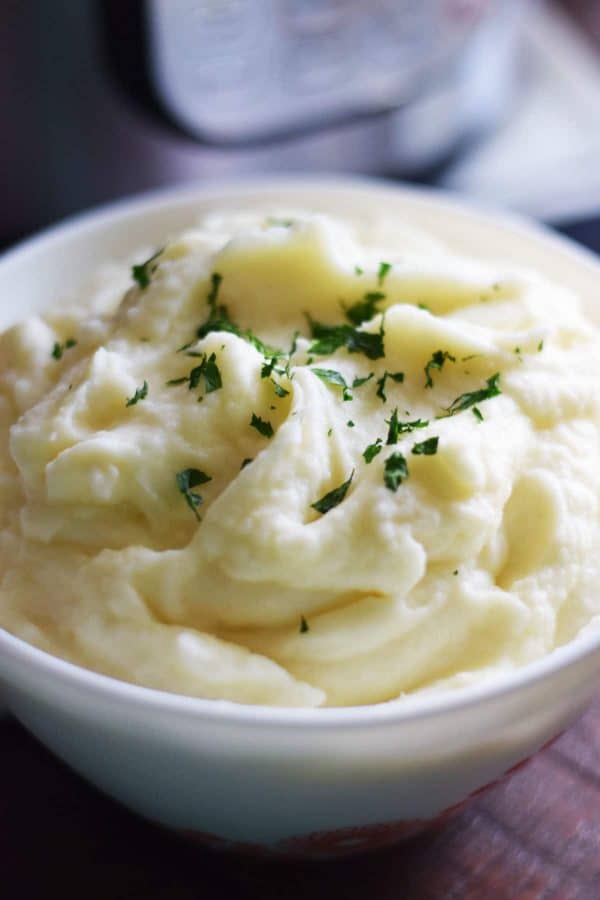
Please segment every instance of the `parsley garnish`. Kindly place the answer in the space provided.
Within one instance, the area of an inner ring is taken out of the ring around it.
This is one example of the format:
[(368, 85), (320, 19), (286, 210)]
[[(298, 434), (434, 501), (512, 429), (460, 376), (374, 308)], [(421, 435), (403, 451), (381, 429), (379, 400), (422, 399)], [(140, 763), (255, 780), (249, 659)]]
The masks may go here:
[(150, 284), (152, 277), (158, 266), (159, 265), (155, 261), (163, 251), (164, 248), (161, 248), (143, 263), (137, 265), (133, 265), (131, 270), (133, 279), (136, 281), (140, 289), (143, 290)]
[(391, 264), (386, 262), (381, 262), (379, 266), (378, 275), (377, 274), (378, 285), (381, 286), (391, 268)]
[(372, 319), (378, 312), (377, 305), (385, 298), (386, 294), (379, 292), (369, 292), (364, 295), (363, 299), (354, 304), (350, 307), (345, 309), (345, 313), (348, 320), (357, 326), (368, 320)]
[(383, 376), (377, 380), (377, 388), (376, 395), (382, 399), (382, 402), (386, 402), (387, 398), (385, 392), (385, 385), (387, 378), (391, 378), (395, 383), (402, 383), (404, 380), (404, 372), (391, 373), (386, 370)]
[(54, 343), (51, 355), (55, 360), (60, 360), (63, 355), (65, 350), (70, 349), (76, 345), (76, 340), (72, 338), (67, 338), (64, 344), (57, 342)]
[(309, 318), (309, 322), (311, 329), (312, 337), (316, 339), (309, 348), (309, 352), (319, 355), (330, 355), (344, 345), (349, 352), (361, 352), (371, 359), (376, 359), (384, 356), (384, 324), (383, 319), (378, 333), (371, 333), (358, 330), (349, 325), (329, 325), (317, 322)]
[(270, 226), (275, 226), (287, 228), (291, 227), (294, 223), (294, 220), (292, 219), (273, 217), (269, 216), (266, 220), (266, 224)]
[(427, 304), (420, 302), (416, 304), (418, 308), (425, 311), (431, 312), (430, 308)]
[(502, 393), (498, 383), (500, 377), (500, 373), (496, 373), (486, 380), (487, 387), (482, 389), (470, 392), (464, 393), (454, 400), (450, 406), (446, 408), (446, 415), (450, 416), (465, 410), (473, 406), (482, 401), (498, 395)]
[(195, 389), (200, 383), (202, 378), (204, 378), (206, 393), (210, 393), (222, 387), (222, 381), (220, 371), (216, 362), (216, 354), (213, 352), (208, 358), (206, 354), (201, 354), (194, 352), (190, 352), (185, 355), (193, 357), (201, 357), (201, 362), (192, 369), (188, 376), (172, 379), (167, 382), (168, 387), (188, 382), (189, 390)]
[(398, 419), (398, 407), (393, 410), (390, 420), (384, 420), (389, 426), (386, 444), (389, 445), (397, 443), (400, 434), (409, 433), (417, 429), (424, 428), (429, 425), (429, 421), (425, 420), (417, 419), (410, 422), (400, 422)]
[(176, 473), (176, 481), (178, 489), (184, 497), (188, 505), (193, 512), (199, 522), (200, 517), (196, 508), (202, 504), (203, 500), (200, 494), (195, 493), (190, 489), (206, 483), (212, 480), (211, 476), (196, 468), (189, 468)]
[(538, 343), (537, 348), (537, 352), (541, 352), (542, 351), (544, 346), (544, 342), (543, 339)]
[(272, 384), (275, 392), (278, 397), (282, 398), (289, 395), (290, 392), (284, 388), (278, 383), (273, 379), (271, 379)]
[(126, 401), (126, 407), (130, 407), (136, 404), (141, 400), (145, 399), (148, 393), (148, 384), (146, 380), (144, 380), (143, 384), (140, 388), (136, 388), (134, 395)]
[(395, 493), (399, 486), (409, 475), (407, 461), (401, 452), (395, 452), (385, 461), (384, 468), (384, 482), (387, 487)]
[(439, 437), (435, 436), (436, 437), (431, 437), (422, 442), (415, 444), (412, 448), (412, 454), (417, 455), (435, 455), (438, 449)]
[(355, 377), (352, 383), (352, 388), (354, 389), (362, 386), (375, 376), (372, 371), (368, 376), (364, 377)]
[(206, 299), (211, 312), (211, 317), (215, 318), (218, 316), (217, 299), (219, 291), (223, 278), (221, 274), (215, 272), (211, 274), (211, 287)]
[(253, 427), (262, 435), (268, 438), (272, 437), (274, 433), (273, 427), (270, 422), (265, 420), (253, 413), (249, 424)]
[(353, 420), (348, 420), (346, 424), (346, 426), (351, 428), (356, 426)]
[(299, 631), (301, 634), (306, 633), (310, 630), (307, 622), (304, 616), (301, 616), (301, 619)]
[(363, 452), (363, 456), (367, 464), (370, 464), (375, 457), (381, 452), (382, 446), (382, 438), (377, 438), (375, 442), (367, 446)]
[(360, 266), (356, 265), (354, 267), (354, 273), (358, 276), (362, 276), (360, 275), (364, 274), (364, 271)]
[(354, 475), (354, 469), (348, 479), (339, 486), (326, 494), (322, 498), (311, 505), (317, 512), (324, 514), (334, 507), (341, 503), (345, 497)]
[(434, 370), (440, 371), (442, 368), (446, 360), (453, 362), (457, 359), (447, 351), (438, 350), (433, 353), (431, 358), (426, 365), (424, 370), (426, 375), (426, 379), (425, 388), (433, 388), (433, 381), (431, 375), (431, 371)]
[[(219, 307), (220, 317), (217, 318), (211, 317), (197, 329), (196, 338), (201, 339), (211, 332), (226, 332), (231, 333), (245, 340), (256, 348), (261, 354), (267, 358), (275, 356), (283, 356), (282, 351), (267, 345), (249, 330), (243, 330), (230, 320), (224, 307)], [(186, 349), (188, 345), (179, 349)]]
[(344, 401), (348, 401), (352, 400), (352, 394), (343, 376), (335, 370), (330, 369), (312, 368), (311, 371), (325, 382), (342, 387), (342, 398)]
[(472, 409), (473, 414), (478, 421), (480, 423), (484, 421), (484, 416), (476, 405)]

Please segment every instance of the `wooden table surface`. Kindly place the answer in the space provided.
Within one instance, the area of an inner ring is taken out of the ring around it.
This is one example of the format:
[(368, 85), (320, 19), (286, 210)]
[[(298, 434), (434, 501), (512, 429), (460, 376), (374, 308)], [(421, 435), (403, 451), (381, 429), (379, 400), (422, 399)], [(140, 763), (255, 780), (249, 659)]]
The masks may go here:
[(600, 900), (600, 697), (583, 718), (556, 742), (506, 781), (481, 795), (441, 827), (384, 852), (339, 862), (301, 863), (260, 863), (233, 856), (222, 856), (188, 844), (140, 820), (94, 790), (41, 747), (13, 719), (0, 720), (0, 897), (10, 900), (31, 900), (56, 896), (64, 900), (191, 900), (196, 897), (205, 900), (337, 900), (501, 900)]
[[(0, 900), (34, 900), (56, 896), (64, 900), (250, 900), (486, 900), (600, 900), (600, 696), (581, 720), (562, 737), (507, 780), (477, 798), (445, 824), (390, 850), (349, 860), (308, 864), (258, 863), (232, 856), (220, 856), (185, 843), (138, 819), (93, 789), (50, 755), (12, 719), (0, 719)], [(600, 253), (600, 218), (561, 230)]]

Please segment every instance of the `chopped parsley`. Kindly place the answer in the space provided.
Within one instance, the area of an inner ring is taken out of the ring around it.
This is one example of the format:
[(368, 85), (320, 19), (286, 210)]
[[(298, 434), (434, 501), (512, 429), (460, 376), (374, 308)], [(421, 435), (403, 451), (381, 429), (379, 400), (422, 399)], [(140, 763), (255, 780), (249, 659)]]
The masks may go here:
[(465, 393), (456, 398), (445, 411), (448, 417), (474, 406), (482, 401), (498, 395), (502, 393), (499, 383), (500, 373), (496, 373), (486, 380), (487, 387), (474, 391)]
[(301, 616), (299, 631), (301, 634), (306, 633), (310, 630), (307, 621), (304, 616)]
[(271, 422), (264, 420), (253, 412), (250, 423), (251, 427), (255, 428), (260, 434), (268, 438), (272, 438), (274, 431)]
[(381, 378), (377, 379), (377, 387), (376, 396), (380, 397), (383, 403), (387, 402), (387, 397), (385, 393), (385, 388), (386, 380), (390, 378), (397, 383), (403, 383), (404, 379), (404, 372), (391, 373), (386, 370)]
[(366, 463), (370, 464), (375, 457), (381, 452), (382, 448), (382, 438), (377, 438), (375, 442), (367, 446), (362, 455)]
[(293, 219), (273, 217), (269, 216), (266, 220), (266, 224), (269, 226), (281, 227), (286, 228), (290, 228), (294, 223)]
[(351, 428), (356, 426), (353, 420), (348, 420), (346, 424), (346, 426)]
[(272, 384), (275, 392), (278, 397), (282, 398), (288, 396), (290, 392), (284, 388), (277, 382), (273, 379), (271, 379)]
[(152, 277), (158, 266), (157, 259), (165, 248), (161, 248), (143, 263), (137, 265), (133, 265), (131, 270), (133, 278), (137, 283), (141, 291), (147, 288), (151, 281)]
[(220, 287), (223, 279), (222, 275), (214, 271), (211, 275), (211, 287), (206, 299), (211, 312), (211, 317), (217, 317), (218, 313), (217, 300)]
[(348, 479), (339, 486), (326, 494), (321, 499), (310, 505), (318, 512), (324, 514), (342, 502), (346, 495), (354, 475), (354, 469)]
[(51, 352), (51, 356), (56, 360), (60, 360), (64, 354), (65, 350), (70, 349), (76, 345), (77, 341), (72, 338), (67, 338), (64, 344), (57, 342), (54, 343), (53, 348)]
[(192, 368), (188, 376), (184, 376), (172, 379), (166, 382), (167, 386), (174, 386), (187, 383), (190, 391), (198, 387), (202, 379), (204, 379), (206, 394), (210, 393), (219, 389), (222, 387), (222, 380), (219, 368), (216, 362), (216, 355), (213, 351), (209, 357), (206, 353), (189, 352), (185, 355), (192, 357), (199, 357), (202, 361)]
[(473, 406), (472, 409), (473, 414), (478, 421), (480, 423), (484, 421), (484, 417), (483, 415), (477, 406)]
[(196, 468), (189, 468), (181, 471), (176, 474), (176, 481), (178, 489), (185, 499), (187, 504), (194, 513), (199, 522), (200, 518), (197, 508), (203, 501), (201, 495), (192, 491), (193, 488), (206, 483), (212, 480), (211, 476)]
[(387, 262), (381, 262), (379, 266), (377, 278), (378, 284), (380, 286), (382, 285), (385, 279), (391, 268), (391, 264)]
[(143, 384), (140, 388), (136, 388), (136, 389), (132, 397), (128, 398), (125, 404), (127, 408), (136, 404), (141, 400), (145, 399), (148, 393), (148, 384), (146, 380), (144, 380)]
[(441, 371), (446, 360), (453, 362), (457, 359), (447, 351), (437, 350), (432, 355), (430, 359), (427, 363), (424, 370), (425, 371), (426, 379), (425, 388), (433, 388), (433, 381), (430, 373), (434, 370)]
[[(242, 329), (229, 319), (226, 308), (222, 306), (215, 307), (218, 288), (214, 289), (214, 282), (213, 289), (209, 297), (209, 305), (211, 301), (210, 298), (213, 297), (213, 303), (209, 317), (204, 323), (197, 328), (196, 338), (201, 339), (211, 332), (226, 332), (231, 333), (245, 340), (256, 348), (265, 358), (280, 357), (285, 355), (281, 350), (268, 346), (250, 330)], [(178, 349), (182, 351), (189, 349), (191, 342)]]
[(348, 401), (352, 400), (352, 394), (343, 376), (335, 370), (330, 369), (312, 368), (311, 371), (324, 382), (342, 387), (342, 398), (344, 401)]
[(411, 451), (413, 455), (435, 455), (438, 449), (439, 437), (435, 436), (429, 438), (422, 442), (414, 444)]
[(395, 452), (384, 462), (384, 482), (387, 487), (395, 493), (399, 486), (409, 475), (407, 461), (401, 452)]
[(364, 274), (364, 271), (360, 266), (356, 265), (354, 267), (354, 271), (355, 275), (360, 276)]
[(383, 319), (378, 333), (371, 333), (358, 330), (347, 324), (337, 325), (329, 325), (317, 322), (309, 318), (312, 336), (314, 340), (308, 351), (317, 355), (330, 355), (341, 347), (345, 346), (349, 352), (362, 352), (370, 359), (376, 359), (384, 356), (384, 324)]
[(422, 302), (420, 302), (416, 304), (418, 308), (425, 311), (431, 312), (430, 307), (426, 304)]
[(383, 293), (377, 291), (366, 293), (362, 300), (345, 309), (345, 313), (348, 320), (357, 326), (371, 319), (378, 313), (377, 304), (384, 300), (386, 295)]
[(540, 340), (537, 346), (537, 352), (541, 352), (543, 350), (544, 346), (544, 339)]
[(410, 422), (401, 422), (398, 418), (398, 408), (396, 407), (393, 411), (390, 419), (385, 421), (389, 426), (388, 434), (386, 442), (387, 445), (392, 445), (398, 442), (399, 435), (406, 433), (410, 433), (414, 430), (427, 427), (430, 424), (428, 420), (417, 419)]
[(352, 388), (355, 389), (362, 386), (374, 377), (374, 373), (372, 371), (368, 376), (364, 377), (355, 377), (352, 383)]

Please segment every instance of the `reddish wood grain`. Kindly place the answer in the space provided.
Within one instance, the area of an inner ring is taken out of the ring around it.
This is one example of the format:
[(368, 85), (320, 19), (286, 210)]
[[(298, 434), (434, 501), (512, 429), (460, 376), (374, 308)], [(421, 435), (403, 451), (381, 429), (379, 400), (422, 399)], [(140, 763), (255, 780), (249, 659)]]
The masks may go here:
[(331, 900), (340, 896), (349, 900), (531, 900), (600, 900), (600, 703), (599, 699), (582, 720), (558, 741), (510, 779), (477, 799), (442, 827), (382, 853), (341, 862), (292, 864), (260, 863), (233, 857), (222, 857), (184, 843), (134, 817), (81, 781), (10, 720), (0, 722), (0, 894), (9, 898), (43, 898), (55, 894), (66, 900), (103, 900), (225, 898), (240, 900)]

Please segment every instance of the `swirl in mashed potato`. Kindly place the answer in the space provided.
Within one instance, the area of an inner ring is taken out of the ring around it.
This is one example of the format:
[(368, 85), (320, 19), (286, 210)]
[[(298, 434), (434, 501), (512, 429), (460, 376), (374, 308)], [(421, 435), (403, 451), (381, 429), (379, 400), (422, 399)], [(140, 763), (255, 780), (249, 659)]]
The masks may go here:
[(195, 696), (288, 706), (373, 704), (418, 691), (460, 686), (492, 677), (536, 659), (599, 623), (599, 335), (568, 290), (509, 264), (484, 264), (457, 257), (431, 239), (404, 228), (375, 229), (298, 210), (276, 219), (262, 212), (212, 215), (144, 262), (111, 269), (83, 299), (13, 327), (0, 337), (1, 625), (32, 644), (84, 666), (135, 683)]

